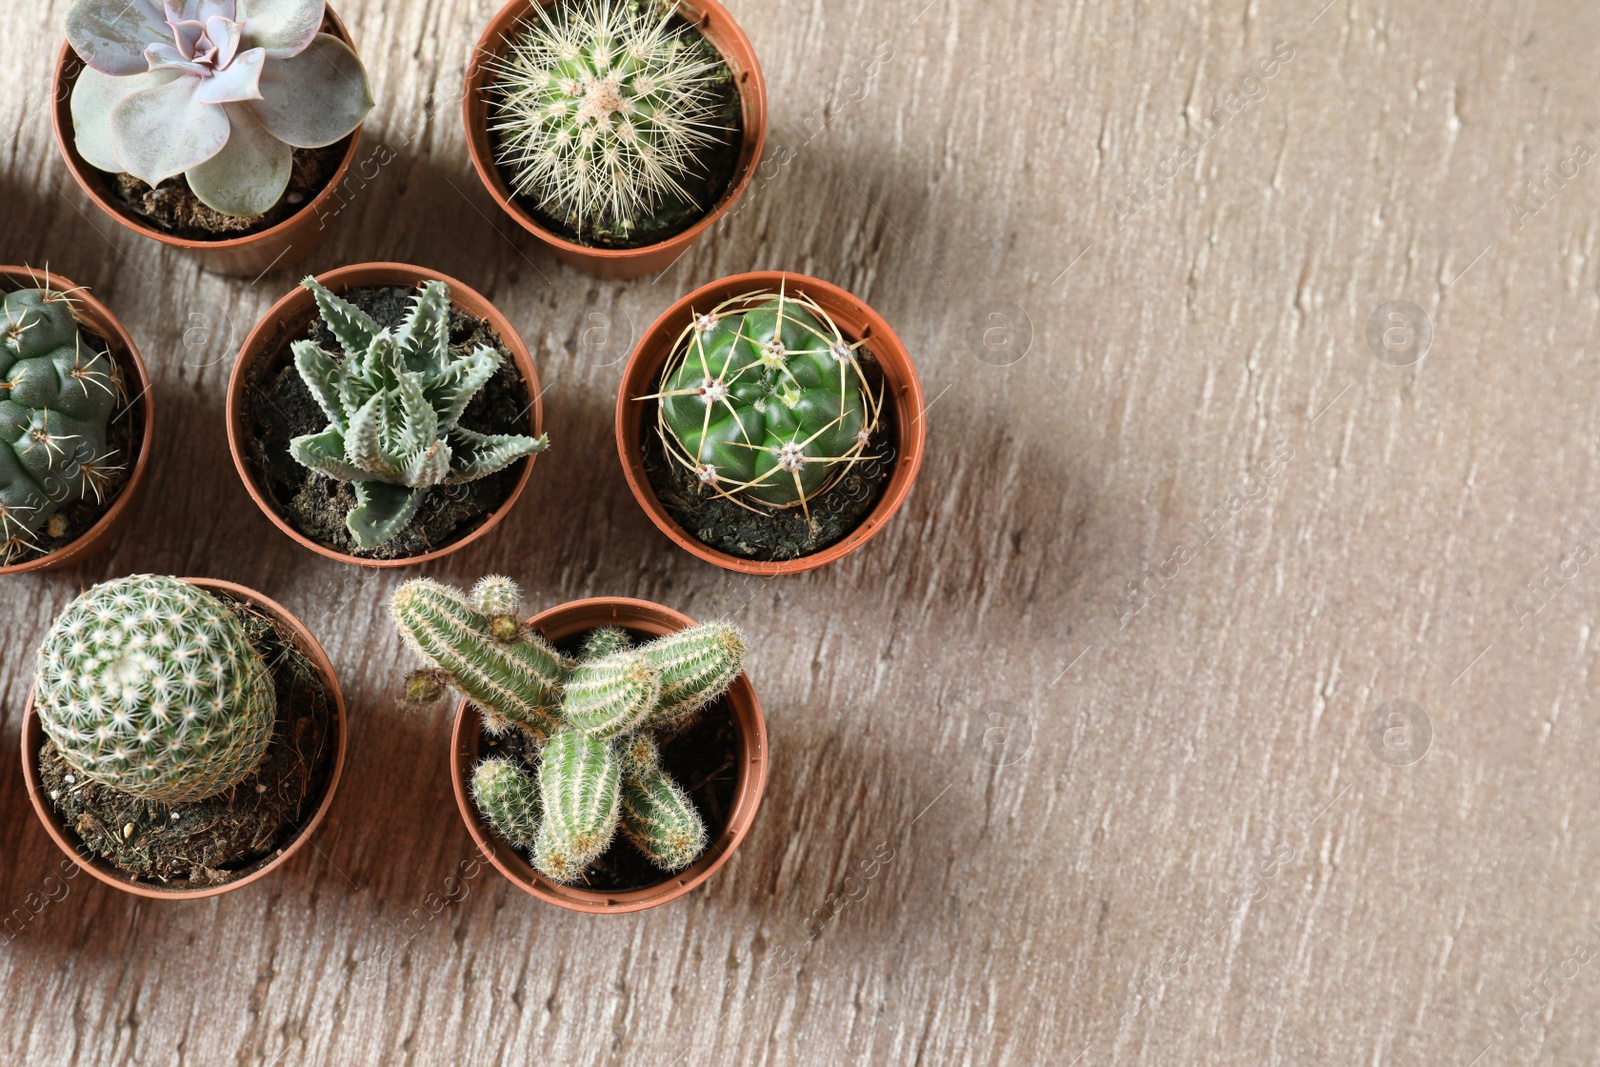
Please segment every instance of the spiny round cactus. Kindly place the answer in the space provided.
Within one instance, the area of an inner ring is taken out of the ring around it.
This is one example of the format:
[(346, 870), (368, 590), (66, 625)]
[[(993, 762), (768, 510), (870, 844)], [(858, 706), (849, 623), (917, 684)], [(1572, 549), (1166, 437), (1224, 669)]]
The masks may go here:
[(541, 752), (538, 784), (544, 815), (533, 850), (534, 865), (556, 882), (568, 883), (578, 879), (586, 866), (606, 850), (615, 834), (620, 808), (620, 774), (618, 761), (610, 743), (575, 729), (566, 729), (552, 737)]
[(541, 822), (541, 806), (537, 784), (513, 762), (502, 758), (491, 758), (481, 762), (474, 771), (471, 785), (473, 800), (493, 828), (515, 846), (532, 848)]
[(742, 633), (730, 623), (710, 623), (687, 628), (652, 641), (642, 651), (650, 663), (660, 672), (661, 690), (654, 707), (642, 722), (643, 726), (671, 732), (686, 727), (711, 700), (726, 690), (741, 671), (745, 648)]
[(269, 673), (234, 610), (210, 593), (172, 577), (136, 575), (93, 586), (69, 605), (50, 630), (39, 653), (36, 704), (45, 733), (75, 770), (119, 792), (173, 804), (211, 796), (237, 785), (254, 771), (266, 751), (274, 726), (277, 702)]
[(706, 828), (686, 793), (658, 768), (638, 779), (625, 781), (621, 795), (620, 827), (629, 840), (653, 863), (665, 870), (675, 872), (688, 866), (706, 848)]
[(106, 441), (108, 419), (123, 391), (120, 374), (109, 354), (89, 342), (77, 326), (69, 295), (43, 288), (9, 292), (3, 299), (4, 325), (0, 337), (0, 565), (9, 564), (38, 547), (34, 539), (63, 505), (91, 496), (100, 501), (124, 468)]
[(696, 30), (673, 22), (674, 6), (651, 0), (564, 0), (550, 4), (534, 4), (539, 21), (524, 22), (506, 54), (493, 62), (495, 101), (491, 130), (498, 136), (497, 161), (508, 173), (513, 192), (532, 199), (541, 210), (585, 235), (601, 228), (627, 237), (670, 197), (689, 198), (683, 183), (700, 167), (699, 156), (728, 131), (717, 122), (720, 89), (731, 76), (720, 55)]
[(661, 693), (661, 675), (643, 652), (630, 650), (622, 650), (581, 662), (566, 681), (561, 714), (578, 729), (599, 738), (609, 738), (630, 730), (652, 711)]
[[(450, 686), (482, 707), (491, 728), (496, 718), (516, 723), (538, 740), (550, 736), (559, 728), (557, 709), (560, 692), (573, 665), (525, 626), (508, 630), (504, 623), (517, 617), (520, 594), (508, 578), (485, 579), (476, 585), (472, 599), (429, 578), (405, 581), (390, 598), (391, 615), (404, 640), (439, 672)], [(427, 686), (418, 684), (419, 695), (426, 695)], [(419, 683), (433, 679), (424, 673)]]
[(679, 337), (662, 376), (659, 393), (642, 399), (658, 399), (658, 429), (672, 459), (688, 468), (704, 487), (746, 506), (807, 507), (807, 501), (835, 483), (864, 454), (877, 427), (881, 397), (874, 396), (858, 358), (859, 342), (851, 344), (824, 310), (809, 298), (780, 291), (751, 293), (735, 297), (696, 317)]

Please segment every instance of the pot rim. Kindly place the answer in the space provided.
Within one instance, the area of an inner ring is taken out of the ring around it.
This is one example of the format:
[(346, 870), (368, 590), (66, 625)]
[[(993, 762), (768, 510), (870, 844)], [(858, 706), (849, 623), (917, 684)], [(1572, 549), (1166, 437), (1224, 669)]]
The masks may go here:
[[(748, 834), (761, 805), (767, 779), (769, 758), (766, 726), (758, 698), (747, 674), (742, 671), (725, 695), (739, 738), (740, 775), (725, 826), (694, 864), (675, 874), (666, 874), (653, 886), (623, 891), (598, 891), (556, 884), (535, 870), (522, 855), (484, 826), (468, 791), (467, 781), (480, 753), (479, 715), (466, 698), (458, 699), (451, 734), (450, 775), (459, 815), (480, 853), (515, 886), (540, 900), (573, 911), (594, 914), (624, 914), (653, 908), (683, 897), (706, 882), (725, 865)], [(646, 600), (623, 597), (592, 597), (556, 605), (532, 616), (527, 623), (554, 641), (604, 625), (618, 625), (659, 636), (694, 625), (696, 620), (674, 609)]]
[[(925, 404), (916, 367), (906, 347), (887, 321), (867, 304), (838, 285), (792, 271), (756, 271), (728, 276), (698, 287), (672, 304), (642, 333), (624, 369), (617, 396), (614, 432), (625, 477), (633, 496), (657, 528), (690, 554), (724, 569), (768, 577), (805, 572), (846, 557), (879, 533), (905, 502), (919, 472), (926, 444)], [(881, 498), (860, 524), (835, 544), (796, 559), (763, 561), (734, 556), (700, 542), (667, 513), (644, 471), (641, 450), (644, 432), (642, 408), (634, 398), (654, 394), (662, 370), (682, 329), (691, 321), (695, 304), (715, 304), (734, 295), (781, 287), (802, 292), (819, 302), (851, 342), (863, 341), (883, 372), (885, 396), (895, 409), (895, 467)]]
[[(252, 474), (239, 441), (246, 435), (241, 424), (247, 373), (268, 343), (276, 339), (285, 319), (315, 305), (310, 292), (297, 284), (265, 313), (244, 340), (229, 379), (226, 406), (228, 444), (236, 470), (252, 500), (275, 526), (302, 546), (329, 559), (371, 568), (396, 568), (432, 561), (460, 550), (494, 529), (518, 502), (530, 478), (536, 454), (524, 458), (522, 473), (506, 498), (478, 526), (453, 542), (420, 555), (391, 559), (373, 559), (345, 553), (320, 544), (292, 526), (270, 505)], [(333, 291), (372, 285), (413, 285), (428, 280), (440, 280), (450, 288), (452, 306), (488, 322), (511, 353), (531, 396), (531, 422), (535, 438), (543, 432), (542, 389), (531, 355), (517, 330), (492, 302), (466, 283), (432, 269), (398, 262), (375, 261), (347, 265), (316, 275), (317, 280)]]
[(113, 358), (123, 367), (128, 389), (138, 386), (138, 392), (123, 410), (127, 411), (137, 402), (141, 407), (144, 423), (132, 472), (104, 514), (75, 540), (44, 556), (0, 567), (0, 576), (61, 568), (87, 559), (110, 545), (131, 518), (139, 502), (148, 470), (153, 443), (154, 403), (149, 372), (125, 326), (115, 314), (87, 288), (45, 268), (41, 287), (39, 272), (31, 267), (0, 265), (0, 283), (19, 283), (18, 288), (50, 288), (69, 294), (85, 313), (74, 310), (74, 319), (104, 339)]
[[(486, 123), (487, 105), (482, 94), (488, 79), (487, 60), (504, 50), (501, 45), (522, 9), (553, 0), (509, 0), (495, 14), (475, 44), (463, 82), (463, 117), (469, 154), (475, 171), (501, 211), (567, 261), (601, 268), (617, 268), (643, 258), (666, 258), (661, 269), (670, 266), (722, 218), (749, 188), (764, 152), (768, 123), (768, 106), (764, 76), (754, 47), (738, 22), (718, 0), (674, 0), (682, 15), (699, 30), (733, 72), (740, 99), (743, 126), (737, 170), (716, 204), (692, 225), (661, 240), (634, 248), (605, 248), (581, 244), (556, 234), (516, 203), (489, 150)], [(709, 22), (717, 22), (715, 34), (705, 29)]]
[(333, 765), (323, 796), (314, 813), (288, 845), (249, 874), (220, 885), (170, 890), (157, 885), (134, 881), (118, 873), (105, 860), (85, 855), (68, 837), (69, 832), (43, 796), (36, 760), (43, 740), (43, 729), (34, 706), (34, 690), (30, 688), (24, 712), (21, 748), (24, 782), (34, 812), (55, 844), (82, 870), (101, 882), (140, 898), (166, 900), (196, 900), (231, 892), (266, 877), (307, 844), (328, 813), (340, 782), (347, 752), (348, 728), (344, 697), (330, 660), (319, 642), (302, 621), (277, 602), (248, 587), (220, 579), (189, 577), (179, 579), (208, 591), (228, 593), (265, 610), (294, 631), (302, 651), (314, 662), (333, 698), (333, 718), (337, 736)]
[[(364, 122), (348, 135), (349, 143), (339, 165), (325, 187), (296, 211), (278, 223), (256, 233), (215, 240), (200, 240), (178, 237), (144, 222), (101, 192), (97, 185), (104, 182), (94, 177), (104, 173), (84, 161), (76, 149), (70, 113), (71, 86), (66, 81), (63, 73), (69, 62), (77, 60), (80, 69), (87, 66), (72, 48), (70, 41), (64, 40), (57, 56), (52, 75), (53, 108), (51, 112), (52, 126), (59, 151), (78, 186), (103, 211), (125, 227), (145, 237), (173, 247), (194, 251), (225, 252), (247, 247), (286, 236), (292, 227), (303, 225), (310, 212), (321, 217), (321, 208), (339, 189), (357, 154)], [(354, 41), (342, 20), (328, 4), (323, 11), (332, 25), (333, 34), (354, 50)]]

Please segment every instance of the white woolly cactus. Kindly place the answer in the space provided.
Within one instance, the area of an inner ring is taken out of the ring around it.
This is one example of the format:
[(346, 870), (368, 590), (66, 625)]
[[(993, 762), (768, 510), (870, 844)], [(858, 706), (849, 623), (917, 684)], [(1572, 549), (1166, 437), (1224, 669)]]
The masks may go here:
[(499, 138), (497, 161), (506, 169), (514, 193), (532, 198), (543, 211), (583, 232), (601, 224), (627, 235), (669, 196), (688, 197), (683, 181), (699, 167), (699, 156), (727, 131), (717, 120), (720, 82), (727, 78), (727, 65), (697, 31), (672, 24), (673, 7), (653, 0), (564, 0), (549, 5), (534, 3), (539, 19), (523, 24), (507, 53), (493, 63), (497, 101), (491, 129)]
[(235, 613), (214, 595), (173, 577), (135, 575), (95, 585), (74, 601), (54, 623), (39, 653), (35, 701), (44, 731), (73, 769), (121, 793), (172, 803), (201, 799), (235, 786), (255, 770), (266, 751), (276, 716), (276, 698), (268, 670)]
[(324, 18), (325, 0), (78, 0), (67, 14), (67, 37), (85, 65), (74, 86), (70, 105), (77, 150), (88, 163), (104, 171), (130, 174), (152, 186), (182, 173), (200, 201), (222, 214), (248, 217), (265, 213), (281, 199), (291, 178), (293, 149), (331, 145), (358, 127), (373, 105), (365, 69), (353, 51), (335, 36), (319, 32)]

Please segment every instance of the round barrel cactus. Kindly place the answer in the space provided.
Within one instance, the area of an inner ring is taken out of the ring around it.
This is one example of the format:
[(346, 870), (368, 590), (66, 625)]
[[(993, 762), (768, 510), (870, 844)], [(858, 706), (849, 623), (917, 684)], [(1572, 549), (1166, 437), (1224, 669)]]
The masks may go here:
[(11, 563), (36, 546), (35, 537), (63, 505), (92, 495), (99, 500), (122, 469), (106, 442), (107, 421), (122, 392), (120, 378), (111, 358), (81, 334), (67, 295), (43, 288), (11, 292), (4, 297), (4, 325), (0, 331), (0, 564)]
[(119, 792), (169, 803), (199, 800), (235, 786), (252, 773), (265, 753), (275, 723), (276, 699), (268, 670), (234, 611), (211, 593), (169, 576), (135, 575), (95, 585), (71, 603), (50, 629), (39, 654), (35, 701), (44, 731), (73, 769)]
[(736, 297), (697, 317), (680, 337), (662, 377), (657, 424), (672, 458), (688, 467), (702, 484), (726, 497), (778, 507), (802, 505), (829, 486), (864, 453), (877, 426), (880, 398), (874, 396), (858, 358), (859, 343), (851, 344), (822, 308), (806, 297), (785, 293), (757, 292)]

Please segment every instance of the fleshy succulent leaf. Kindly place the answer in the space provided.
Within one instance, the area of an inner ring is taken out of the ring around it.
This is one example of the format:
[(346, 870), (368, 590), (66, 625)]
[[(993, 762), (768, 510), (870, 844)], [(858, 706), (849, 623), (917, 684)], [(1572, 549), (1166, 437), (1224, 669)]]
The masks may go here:
[(111, 136), (111, 116), (114, 108), (129, 96), (141, 90), (167, 84), (177, 79), (178, 75), (168, 71), (141, 73), (119, 78), (88, 66), (80, 74), (73, 88), (70, 103), (75, 145), (81, 156), (94, 167), (114, 173), (123, 169), (114, 151)]
[(229, 138), (230, 122), (221, 106), (200, 101), (194, 96), (198, 78), (184, 76), (158, 86), (142, 89), (121, 100), (111, 111), (110, 128), (112, 150), (126, 172), (153, 186), (210, 159), (223, 149)]
[(369, 550), (389, 541), (410, 522), (427, 490), (371, 481), (355, 481), (353, 485), (358, 504), (347, 515), (346, 526), (360, 547)]
[(373, 105), (366, 71), (357, 55), (339, 39), (328, 34), (318, 34), (304, 51), (265, 66), (260, 79), (261, 98), (249, 104), (266, 127), (278, 138), (295, 147), (318, 148), (337, 142), (359, 126)]
[(149, 44), (171, 41), (171, 34), (162, 5), (151, 0), (78, 0), (67, 13), (66, 24), (67, 37), (75, 53), (93, 69), (111, 75), (124, 76), (140, 74), (148, 70), (144, 52)]
[(302, 339), (294, 342), (291, 346), (297, 371), (321, 409), (335, 427), (342, 428), (346, 423), (347, 414), (341, 400), (341, 388), (345, 375), (343, 365), (312, 342)]
[(473, 397), (494, 376), (502, 361), (498, 352), (487, 346), (480, 346), (469, 355), (454, 361), (432, 380), (428, 388), (430, 401), (439, 412), (441, 430), (448, 430), (454, 427)]
[(399, 451), (409, 453), (423, 449), (440, 437), (437, 414), (427, 400), (420, 374), (409, 371), (401, 371), (398, 375), (399, 383), (397, 389), (400, 403), (401, 417), (397, 446)]
[(449, 476), (452, 458), (452, 450), (447, 442), (438, 440), (406, 457), (401, 467), (400, 478), (401, 483), (409, 486), (424, 487), (440, 484)]
[(297, 462), (310, 469), (336, 480), (349, 481), (365, 476), (365, 472), (350, 464), (345, 458), (345, 447), (343, 436), (338, 429), (331, 427), (321, 433), (302, 435), (290, 440), (290, 454)]
[(324, 18), (325, 0), (237, 0), (237, 20), (247, 26), (250, 47), (265, 47), (270, 58), (283, 59), (296, 55), (305, 50), (317, 35)]
[(349, 357), (364, 352), (382, 329), (372, 318), (358, 308), (334, 294), (313, 277), (308, 277), (300, 284), (313, 293), (320, 317)]
[(533, 440), (523, 435), (487, 435), (458, 427), (451, 432), (451, 440), (457, 444), (455, 470), (447, 480), (451, 482), (469, 482), (499, 471), (519, 459), (545, 450), (548, 446), (547, 434)]
[(251, 49), (237, 56), (229, 66), (201, 80), (195, 91), (195, 98), (201, 102), (220, 104), (261, 99), (260, 82), (266, 59), (264, 49)]
[(398, 464), (385, 455), (382, 445), (381, 432), (384, 419), (383, 411), (389, 400), (388, 393), (375, 393), (349, 419), (345, 432), (346, 460), (356, 469), (364, 471), (375, 480), (392, 480), (398, 472)]
[(231, 135), (223, 149), (210, 159), (186, 172), (186, 179), (192, 191), (205, 205), (225, 214), (244, 217), (259, 216), (271, 209), (283, 195), (292, 175), (292, 148), (268, 134), (250, 110), (237, 104), (228, 104), (224, 106), (231, 126)]
[(448, 355), (448, 326), (450, 306), (448, 287), (441, 281), (431, 280), (424, 284), (415, 300), (411, 315), (395, 335), (396, 342), (405, 365), (408, 369), (421, 373), (437, 374), (445, 370), (445, 361)]

